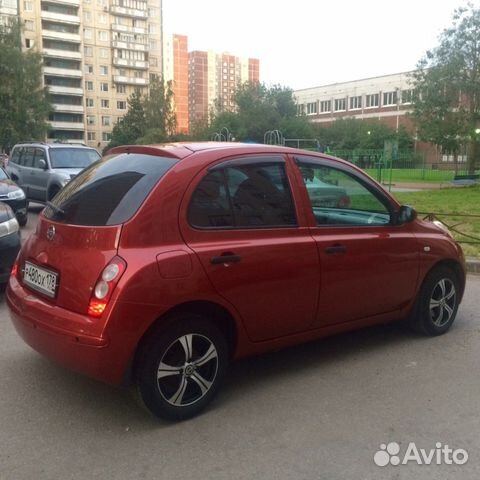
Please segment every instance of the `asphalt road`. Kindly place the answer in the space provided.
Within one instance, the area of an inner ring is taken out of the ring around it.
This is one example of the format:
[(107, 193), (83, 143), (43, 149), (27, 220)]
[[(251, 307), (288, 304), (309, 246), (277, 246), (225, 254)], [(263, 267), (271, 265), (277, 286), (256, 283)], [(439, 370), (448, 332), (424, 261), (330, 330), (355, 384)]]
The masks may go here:
[[(138, 407), (128, 392), (112, 388), (64, 370), (38, 355), (21, 341), (10, 324), (4, 298), (0, 293), (0, 480), (27, 479), (179, 479), (235, 480), (240, 479), (344, 480), (351, 479), (480, 479), (480, 322), (477, 300), (480, 296), (480, 277), (469, 277), (467, 291), (456, 322), (449, 334), (433, 340), (417, 336), (398, 326), (376, 327), (239, 362), (234, 365), (224, 390), (209, 410), (201, 416), (181, 424), (169, 424), (156, 420)], [(406, 465), (380, 467), (375, 465), (373, 458), (380, 445), (397, 441), (403, 453), (410, 442), (426, 450), (435, 449), (437, 441), (454, 449), (465, 449), (470, 457), (465, 465), (420, 465), (410, 462)], [(30, 230), (35, 222), (32, 214)]]

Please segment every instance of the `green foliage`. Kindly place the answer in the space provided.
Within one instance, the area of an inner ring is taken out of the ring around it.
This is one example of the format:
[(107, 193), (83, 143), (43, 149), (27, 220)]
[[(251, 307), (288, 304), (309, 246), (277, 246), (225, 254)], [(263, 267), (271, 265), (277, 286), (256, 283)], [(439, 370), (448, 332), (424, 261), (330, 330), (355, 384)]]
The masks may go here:
[(384, 142), (387, 140), (398, 140), (398, 145), (400, 150), (406, 150), (411, 148), (413, 144), (413, 139), (403, 126), (399, 127), (398, 132), (379, 121), (369, 121), (350, 118), (339, 119), (332, 123), (324, 126), (318, 126), (316, 136), (319, 140), (321, 145), (325, 146), (332, 150), (349, 150), (358, 149), (379, 150), (384, 148)]
[(464, 143), (470, 143), (469, 169), (473, 171), (479, 140), (474, 130), (480, 126), (480, 10), (469, 3), (468, 6), (455, 11), (452, 26), (444, 30), (440, 36), (438, 46), (429, 52), (420, 60), (417, 70), (412, 76), (412, 81), (416, 91), (413, 115), (416, 121), (420, 139), (440, 145), (447, 152), (458, 153)]
[(148, 95), (145, 96), (138, 90), (131, 94), (128, 100), (128, 109), (126, 114), (118, 120), (113, 129), (111, 140), (105, 150), (121, 145), (134, 144), (142, 144), (161, 143), (172, 140), (175, 134), (176, 126), (176, 117), (173, 105), (173, 94), (171, 82), (166, 83), (156, 78), (151, 81)]
[(22, 53), (21, 42), (21, 27), (18, 22), (14, 22), (8, 26), (0, 25), (0, 146), (4, 149), (9, 149), (18, 142), (30, 140), (43, 140), (48, 130), (47, 118), (52, 109), (47, 94), (47, 90), (42, 87), (42, 59), (40, 54), (31, 50)]
[(220, 131), (223, 127), (227, 127), (238, 141), (253, 141), (263, 143), (265, 131), (280, 129), (285, 138), (313, 138), (314, 130), (312, 126), (305, 117), (296, 117), (296, 106), (291, 89), (277, 85), (270, 88), (261, 83), (246, 83), (239, 86), (234, 96), (235, 112), (222, 111), (217, 102), (217, 110), (212, 119), (210, 132)]

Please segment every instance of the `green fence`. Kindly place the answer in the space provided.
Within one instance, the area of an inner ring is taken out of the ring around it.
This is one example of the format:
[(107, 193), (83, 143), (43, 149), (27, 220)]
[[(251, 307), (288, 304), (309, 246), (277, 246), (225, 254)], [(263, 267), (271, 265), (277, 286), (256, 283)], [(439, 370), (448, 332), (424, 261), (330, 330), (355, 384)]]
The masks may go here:
[[(396, 151), (389, 153), (384, 150), (335, 150), (327, 152), (330, 154), (348, 161), (363, 169), (370, 175), (382, 183), (387, 184), (423, 182), (428, 183), (447, 183), (453, 181), (457, 175), (468, 175), (466, 162), (459, 162), (449, 161), (431, 164), (426, 162), (425, 155), (410, 151)], [(449, 156), (446, 160), (453, 160)], [(475, 173), (479, 173), (478, 169)]]

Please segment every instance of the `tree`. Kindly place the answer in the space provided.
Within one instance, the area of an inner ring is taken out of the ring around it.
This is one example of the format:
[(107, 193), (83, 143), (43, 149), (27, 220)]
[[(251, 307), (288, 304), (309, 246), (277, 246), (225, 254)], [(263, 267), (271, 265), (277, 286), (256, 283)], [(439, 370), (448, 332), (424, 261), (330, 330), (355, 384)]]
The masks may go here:
[(127, 98), (128, 108), (127, 112), (123, 117), (118, 120), (113, 129), (111, 139), (105, 151), (116, 146), (123, 145), (136, 144), (138, 139), (144, 135), (146, 130), (146, 122), (144, 105), (144, 101), (140, 90), (136, 90)]
[(306, 118), (296, 116), (296, 106), (292, 90), (278, 85), (268, 88), (263, 84), (258, 82), (252, 83), (247, 83), (239, 86), (233, 97), (235, 105), (234, 111), (221, 111), (213, 116), (211, 124), (211, 131), (218, 131), (225, 127), (229, 129), (237, 140), (243, 140), (263, 142), (265, 132), (278, 129), (282, 132), (285, 138), (313, 138), (313, 128)]
[(106, 151), (118, 145), (160, 143), (168, 141), (175, 135), (176, 125), (176, 117), (173, 105), (173, 94), (171, 82), (164, 83), (159, 79), (154, 78), (151, 83), (148, 95), (143, 96), (139, 89), (134, 91), (128, 99), (128, 109), (126, 114), (118, 120), (113, 129), (111, 140), (105, 150)]
[(48, 92), (42, 85), (42, 58), (40, 54), (31, 50), (23, 52), (21, 42), (21, 25), (17, 20), (7, 25), (0, 25), (0, 147), (5, 150), (9, 150), (16, 143), (28, 140), (43, 140), (48, 130), (47, 118), (52, 109), (48, 97)]
[(469, 146), (468, 167), (470, 172), (474, 171), (479, 152), (480, 102), (480, 9), (468, 3), (468, 6), (455, 11), (452, 26), (444, 30), (439, 38), (439, 45), (424, 56), (418, 64), (417, 69), (411, 77), (415, 90), (413, 114), (417, 124), (419, 139), (440, 145), (445, 151), (457, 154), (464, 143)]

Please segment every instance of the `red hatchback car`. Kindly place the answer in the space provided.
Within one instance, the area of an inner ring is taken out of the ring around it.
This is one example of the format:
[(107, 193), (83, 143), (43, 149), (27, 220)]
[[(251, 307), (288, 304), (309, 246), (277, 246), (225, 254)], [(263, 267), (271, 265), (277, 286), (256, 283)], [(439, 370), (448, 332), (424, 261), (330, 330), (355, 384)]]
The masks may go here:
[(466, 284), (463, 251), (442, 226), (417, 219), (414, 209), (400, 205), (381, 186), (350, 163), (320, 154), (277, 146), (210, 143), (117, 147), (69, 182), (40, 215), (36, 232), (25, 242), (11, 275), (6, 295), (14, 325), (23, 339), (34, 349), (68, 367), (111, 384), (136, 383), (143, 403), (157, 416), (181, 420), (200, 412), (216, 395), (230, 360), (373, 324), (408, 319), (415, 329), (431, 336), (447, 332), (454, 320)]

